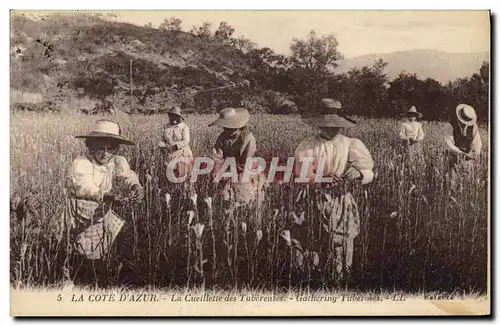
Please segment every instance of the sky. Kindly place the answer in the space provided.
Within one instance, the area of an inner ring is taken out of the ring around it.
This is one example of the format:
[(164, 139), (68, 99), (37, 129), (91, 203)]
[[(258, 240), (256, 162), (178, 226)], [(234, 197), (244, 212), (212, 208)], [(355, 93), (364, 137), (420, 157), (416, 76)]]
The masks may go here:
[(314, 29), (319, 35), (334, 34), (339, 42), (339, 50), (346, 58), (373, 53), (384, 53), (417, 49), (431, 49), (449, 52), (488, 52), (490, 46), (489, 13), (485, 11), (117, 11), (119, 21), (129, 22), (142, 26), (150, 21), (156, 28), (166, 17), (179, 17), (183, 22), (183, 30), (188, 30), (194, 25), (201, 25), (203, 21), (212, 22), (214, 31), (221, 21), (227, 21), (235, 30), (235, 36), (243, 35), (262, 47), (267, 46), (280, 53), (289, 53), (289, 45), (293, 38), (305, 38), (310, 30)]

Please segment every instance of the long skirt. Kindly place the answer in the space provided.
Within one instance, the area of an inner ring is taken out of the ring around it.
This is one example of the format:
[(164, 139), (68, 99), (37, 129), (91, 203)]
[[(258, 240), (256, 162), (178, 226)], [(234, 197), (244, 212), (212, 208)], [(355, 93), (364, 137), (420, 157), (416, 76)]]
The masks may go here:
[(360, 231), (360, 216), (357, 204), (354, 198), (350, 192), (341, 191), (330, 189), (323, 189), (305, 190), (300, 190), (295, 202), (306, 201), (306, 205), (298, 205), (302, 211), (308, 211), (309, 215), (301, 213), (294, 213), (293, 220), (292, 237), (297, 239), (308, 247), (308, 251), (318, 255), (318, 261), (326, 262), (326, 266), (330, 269), (331, 273), (330, 279), (335, 282), (340, 281), (348, 277), (352, 269), (354, 249), (354, 240), (358, 235)]
[[(185, 179), (181, 184), (190, 185), (190, 178), (192, 170), (193, 162), (193, 156), (180, 156), (176, 154), (165, 155), (165, 160), (162, 169), (160, 179), (160, 188), (166, 188), (174, 184), (180, 184), (176, 182), (175, 183), (175, 179)], [(182, 158), (182, 161), (177, 162), (174, 169), (170, 172), (168, 170), (168, 165), (174, 160), (174, 159)], [(170, 173), (173, 175), (168, 175)]]
[(110, 209), (95, 202), (80, 199), (68, 198), (65, 209), (61, 217), (61, 229), (65, 232), (62, 239), (65, 250), (63, 268), (64, 277), (76, 282), (85, 283), (91, 279), (98, 285), (104, 285), (107, 279), (104, 275), (100, 281), (98, 278), (106, 270), (105, 263), (108, 259), (113, 245), (125, 222), (114, 212)]
[(262, 224), (262, 212), (263, 204), (265, 199), (266, 189), (268, 185), (264, 174), (263, 173), (251, 175), (248, 182), (241, 182), (243, 172), (238, 175), (238, 182), (233, 182), (229, 179), (223, 180), (219, 183), (216, 189), (217, 195), (222, 203), (226, 214), (230, 214), (234, 213), (236, 209), (246, 209), (251, 211), (254, 213), (252, 218), (258, 227)]

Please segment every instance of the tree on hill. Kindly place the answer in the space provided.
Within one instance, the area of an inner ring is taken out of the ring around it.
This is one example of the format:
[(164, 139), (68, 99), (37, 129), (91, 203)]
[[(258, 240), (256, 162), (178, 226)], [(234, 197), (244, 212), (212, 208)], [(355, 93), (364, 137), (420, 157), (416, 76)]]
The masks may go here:
[(474, 106), (479, 118), (484, 121), (488, 117), (489, 107), (489, 62), (483, 62), (478, 72), (473, 74), (471, 77), (460, 78), (448, 85), (447, 90), (449, 93), (451, 104), (453, 107), (460, 103), (464, 103)]
[(338, 66), (337, 61), (341, 59), (342, 55), (338, 50), (338, 42), (333, 34), (319, 37), (313, 29), (305, 40), (294, 38), (290, 46), (291, 53), (290, 60), (292, 67), (292, 78), (297, 81), (293, 86), (292, 92), (298, 95), (302, 95), (307, 103), (316, 103), (320, 98), (325, 96), (328, 92), (327, 86), (328, 78), (332, 76), (332, 69)]
[(211, 29), (212, 27), (212, 23), (204, 21), (201, 26), (193, 26), (193, 28), (188, 32), (190, 33), (201, 38), (205, 38), (207, 39), (211, 37), (212, 35)]
[(231, 41), (233, 33), (234, 33), (235, 29), (229, 25), (226, 21), (222, 21), (217, 29), (214, 34), (214, 39), (220, 42), (227, 43)]
[(182, 30), (181, 26), (182, 22), (182, 20), (178, 18), (174, 17), (169, 17), (171, 18), (165, 18), (163, 22), (159, 25), (159, 30), (164, 31), (176, 32)]
[(416, 106), (419, 111), (423, 114), (426, 119), (445, 119), (447, 114), (446, 110), (448, 99), (445, 91), (442, 85), (437, 81), (431, 78), (423, 80), (418, 78), (415, 74), (410, 74), (402, 72), (394, 80), (390, 82), (390, 86), (388, 90), (388, 97), (394, 113), (401, 113), (407, 110), (412, 106)]

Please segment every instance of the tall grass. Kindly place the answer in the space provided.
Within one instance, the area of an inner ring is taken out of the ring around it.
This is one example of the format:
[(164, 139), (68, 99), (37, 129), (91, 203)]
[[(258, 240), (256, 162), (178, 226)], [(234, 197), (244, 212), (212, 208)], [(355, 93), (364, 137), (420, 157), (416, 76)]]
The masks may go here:
[[(118, 286), (175, 286), (253, 289), (296, 289), (326, 288), (339, 285), (332, 283), (328, 252), (315, 252), (310, 245), (315, 241), (328, 243), (330, 235), (311, 211), (311, 201), (307, 197), (300, 205), (295, 203), (295, 191), (284, 186), (272, 185), (268, 189), (261, 222), (255, 218), (256, 211), (241, 209), (228, 216), (208, 184), (195, 185), (196, 196), (180, 187), (168, 189), (168, 199), (159, 191), (158, 176), (161, 157), (155, 146), (166, 118), (162, 116), (115, 116), (128, 136), (136, 142), (138, 146), (122, 149), (133, 169), (137, 171), (146, 191), (145, 202), (123, 214), (130, 217), (118, 239), (108, 265), (109, 282)], [(410, 164), (395, 149), (397, 124), (394, 120), (360, 119), (357, 127), (347, 131), (350, 136), (361, 138), (374, 157), (376, 177), (373, 184), (353, 189), (361, 215), (361, 234), (356, 238), (353, 272), (347, 283), (343, 284), (347, 289), (425, 291), (459, 291), (482, 292), (486, 290), (487, 268), (487, 242), (488, 130), (481, 130), (484, 147), (477, 170), (465, 175), (458, 190), (451, 189), (446, 177), (446, 159), (443, 136), (452, 129), (443, 123), (425, 123), (424, 159)], [(37, 221), (24, 227), (15, 219), (11, 217), (11, 282), (33, 286), (55, 285), (63, 280), (64, 249), (50, 234), (61, 212), (64, 199), (62, 191), (67, 168), (76, 155), (83, 151), (83, 144), (72, 136), (87, 131), (97, 117), (17, 114), (11, 116), (11, 193), (32, 194), (41, 202)], [(255, 115), (250, 126), (257, 140), (257, 154), (263, 157), (291, 155), (301, 139), (316, 132), (293, 116)], [(206, 127), (215, 116), (188, 116), (192, 140), (191, 146), (196, 156), (208, 155), (220, 129)], [(301, 211), (305, 222), (301, 222)]]

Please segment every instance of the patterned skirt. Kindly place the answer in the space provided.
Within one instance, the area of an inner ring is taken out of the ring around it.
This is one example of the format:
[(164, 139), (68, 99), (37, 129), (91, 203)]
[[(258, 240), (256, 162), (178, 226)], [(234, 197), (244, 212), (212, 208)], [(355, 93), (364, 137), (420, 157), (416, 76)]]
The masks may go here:
[(63, 214), (67, 225), (72, 226), (71, 239), (72, 245), (77, 253), (91, 260), (101, 259), (105, 257), (117, 236), (126, 222), (110, 209), (105, 210), (96, 202), (79, 199), (69, 199)]

